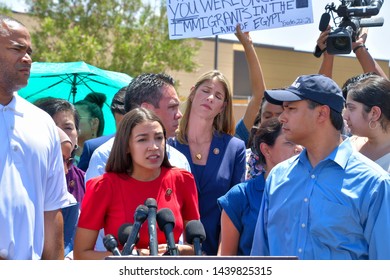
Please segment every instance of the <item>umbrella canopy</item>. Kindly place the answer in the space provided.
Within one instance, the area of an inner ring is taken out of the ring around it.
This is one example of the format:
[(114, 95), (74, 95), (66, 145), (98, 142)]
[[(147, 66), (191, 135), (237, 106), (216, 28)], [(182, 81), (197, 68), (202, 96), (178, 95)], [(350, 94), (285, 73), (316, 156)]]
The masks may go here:
[(77, 62), (52, 63), (40, 62), (36, 62), (32, 63), (31, 73), (27, 86), (18, 92), (19, 95), (31, 102), (44, 97), (49, 97), (62, 98), (74, 103), (85, 98), (88, 93), (95, 92), (99, 92), (105, 94), (107, 98), (103, 110), (105, 121), (104, 135), (110, 134), (115, 132), (115, 121), (110, 110), (111, 101), (116, 92), (121, 88), (128, 85), (132, 79), (129, 75), (123, 73), (110, 71), (101, 69), (81, 61)]

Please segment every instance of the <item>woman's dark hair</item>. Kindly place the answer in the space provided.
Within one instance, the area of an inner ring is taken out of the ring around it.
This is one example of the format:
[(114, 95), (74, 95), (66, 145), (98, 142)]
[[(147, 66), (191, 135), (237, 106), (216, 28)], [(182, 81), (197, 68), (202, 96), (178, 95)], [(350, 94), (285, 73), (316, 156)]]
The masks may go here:
[[(247, 148), (252, 148), (253, 142), (253, 138), (262, 120), (262, 115), (266, 104), (273, 104), (267, 101), (265, 97), (266, 96), (263, 96), (261, 102), (258, 113), (257, 114), (255, 118), (253, 126), (249, 133), (248, 143), (247, 144)], [(285, 88), (275, 88), (272, 90), (285, 90)], [(275, 104), (273, 105), (277, 105), (282, 107), (283, 106), (279, 104)]]
[(257, 130), (253, 138), (253, 149), (252, 147), (253, 152), (257, 154), (259, 158), (258, 162), (262, 165), (266, 165), (266, 160), (260, 149), (260, 144), (263, 143), (267, 144), (267, 145), (272, 147), (274, 145), (277, 138), (281, 133), (282, 123), (277, 119), (279, 118), (271, 118), (266, 120), (265, 120), (261, 123), (259, 128)]
[(260, 106), (259, 110), (255, 118), (254, 123), (250, 131), (249, 132), (249, 136), (247, 146), (247, 148), (252, 148), (253, 144), (253, 139), (255, 134), (258, 129), (259, 125), (261, 122), (261, 117), (263, 109), (263, 107), (266, 102), (266, 100), (264, 96), (263, 97)]
[[(144, 122), (149, 121), (153, 122), (155, 121), (159, 123), (163, 129), (164, 138), (166, 143), (166, 131), (161, 121), (153, 112), (143, 108), (135, 108), (129, 112), (124, 115), (124, 117), (120, 123), (117, 131), (115, 137), (112, 149), (108, 158), (106, 166), (106, 172), (125, 173), (132, 174), (133, 170), (133, 163), (131, 155), (128, 150), (129, 141), (133, 130), (135, 126)], [(163, 158), (162, 166), (170, 168), (172, 167), (168, 160), (167, 154), (164, 145), (164, 160)]]
[(64, 99), (50, 97), (46, 97), (36, 100), (33, 104), (35, 105), (46, 112), (53, 118), (58, 112), (67, 111), (71, 112), (74, 118), (75, 126), (77, 131), (79, 131), (79, 124), (80, 120), (79, 115), (74, 105), (68, 101)]
[(342, 92), (344, 99), (347, 99), (348, 92), (351, 87), (358, 82), (363, 79), (370, 76), (377, 75), (379, 75), (374, 72), (366, 72), (368, 73), (364, 73), (353, 76), (347, 79), (344, 83), (342, 87)]
[(387, 132), (388, 126), (390, 122), (390, 81), (384, 77), (373, 75), (375, 76), (369, 76), (361, 79), (350, 87), (348, 91), (348, 95), (351, 99), (355, 101), (363, 104), (363, 108), (366, 113), (370, 112), (373, 106), (379, 107), (381, 111), (381, 115), (379, 121), (383, 131)]
[(99, 122), (97, 133), (97, 137), (101, 136), (103, 134), (105, 123), (102, 109), (104, 104), (106, 100), (106, 95), (102, 93), (96, 92), (92, 92), (87, 95), (84, 99), (76, 102), (75, 105), (77, 107), (81, 107), (86, 110), (89, 114), (90, 119), (91, 118), (96, 118), (100, 121)]

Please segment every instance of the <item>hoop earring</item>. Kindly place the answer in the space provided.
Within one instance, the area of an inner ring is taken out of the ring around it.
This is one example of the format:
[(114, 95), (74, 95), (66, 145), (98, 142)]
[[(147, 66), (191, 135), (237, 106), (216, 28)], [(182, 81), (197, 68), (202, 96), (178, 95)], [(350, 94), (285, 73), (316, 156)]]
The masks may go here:
[(375, 126), (373, 128), (372, 126), (372, 121), (373, 123), (372, 119), (369, 123), (369, 125), (368, 125), (370, 129), (376, 129), (378, 125), (379, 124), (375, 122)]

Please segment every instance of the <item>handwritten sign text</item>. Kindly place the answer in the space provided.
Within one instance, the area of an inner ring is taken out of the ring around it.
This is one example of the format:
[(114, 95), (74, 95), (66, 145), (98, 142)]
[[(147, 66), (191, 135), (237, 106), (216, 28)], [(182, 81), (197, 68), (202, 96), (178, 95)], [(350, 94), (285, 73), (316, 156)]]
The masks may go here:
[(247, 31), (276, 28), (313, 23), (313, 17), (311, 0), (167, 0), (167, 7), (170, 39), (179, 39), (193, 37), (214, 36), (212, 35), (234, 33), (237, 24), (241, 25), (242, 30)]

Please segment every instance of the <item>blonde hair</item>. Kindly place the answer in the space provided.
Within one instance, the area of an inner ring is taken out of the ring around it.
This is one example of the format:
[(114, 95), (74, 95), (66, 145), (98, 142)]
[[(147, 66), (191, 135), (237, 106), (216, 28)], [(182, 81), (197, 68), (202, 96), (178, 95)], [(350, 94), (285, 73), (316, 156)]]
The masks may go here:
[(214, 118), (213, 125), (214, 130), (219, 133), (225, 133), (233, 136), (235, 133), (235, 124), (233, 115), (232, 94), (231, 88), (229, 82), (225, 76), (221, 72), (217, 70), (211, 70), (201, 75), (198, 79), (195, 85), (192, 89), (186, 101), (185, 109), (184, 114), (180, 122), (178, 131), (176, 133), (177, 140), (181, 143), (187, 144), (186, 136), (188, 131), (188, 124), (192, 106), (192, 100), (197, 90), (204, 82), (209, 81), (215, 79), (221, 83), (225, 91), (225, 105), (223, 111)]

